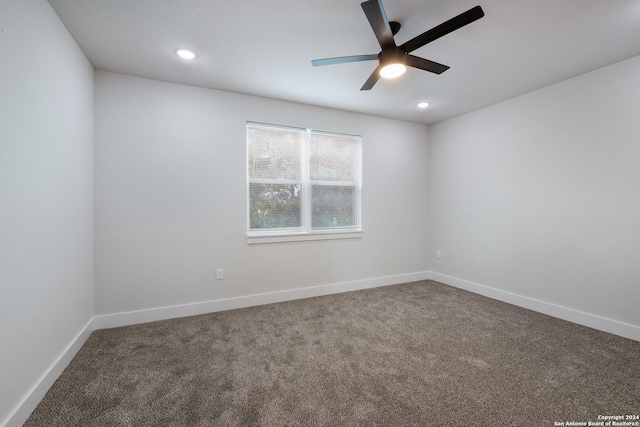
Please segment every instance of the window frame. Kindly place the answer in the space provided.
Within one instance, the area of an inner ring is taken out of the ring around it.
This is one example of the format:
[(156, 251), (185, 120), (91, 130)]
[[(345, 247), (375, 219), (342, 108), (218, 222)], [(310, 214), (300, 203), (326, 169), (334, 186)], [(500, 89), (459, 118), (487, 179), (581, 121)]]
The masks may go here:
[[(362, 136), (344, 133), (247, 121), (245, 128), (245, 135), (246, 203), (246, 212), (247, 244), (288, 242), (314, 240), (342, 239), (363, 238), (362, 219), (362, 167), (363, 147)], [(295, 184), (292, 180), (281, 180), (266, 178), (251, 178), (248, 165), (249, 155), (249, 141), (248, 134), (251, 127), (263, 128), (267, 129), (290, 130), (294, 132), (304, 131), (304, 137), (300, 149), (300, 165), (301, 169), (300, 190), (300, 227), (282, 228), (251, 229), (251, 212), (250, 187), (251, 183), (274, 184)], [(310, 170), (310, 146), (311, 136), (314, 132), (317, 135), (324, 135), (353, 138), (356, 142), (353, 169), (353, 181), (336, 181), (312, 180)], [(349, 186), (354, 188), (354, 209), (353, 216), (354, 222), (353, 226), (326, 228), (312, 228), (312, 185), (329, 186)]]

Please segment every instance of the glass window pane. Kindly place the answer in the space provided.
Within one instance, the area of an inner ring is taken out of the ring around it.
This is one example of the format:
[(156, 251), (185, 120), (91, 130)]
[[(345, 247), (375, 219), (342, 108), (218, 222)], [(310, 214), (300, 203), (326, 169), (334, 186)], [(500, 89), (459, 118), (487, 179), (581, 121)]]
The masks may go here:
[(334, 135), (318, 133), (312, 133), (310, 143), (310, 176), (312, 180), (354, 182), (354, 176), (356, 149), (356, 141), (354, 137), (339, 135)]
[(355, 206), (354, 199), (355, 191), (354, 187), (348, 186), (336, 186), (314, 185), (312, 188), (312, 228), (324, 228), (345, 227), (354, 226), (354, 220), (355, 216), (354, 207)]
[(297, 180), (301, 179), (300, 149), (304, 139), (304, 132), (294, 129), (283, 129), (255, 126), (247, 126), (248, 171), (251, 178), (261, 178), (291, 180)]
[(249, 187), (250, 197), (250, 229), (289, 228), (295, 228), (300, 227), (301, 223), (300, 206), (300, 185), (274, 184), (256, 184), (252, 183)]

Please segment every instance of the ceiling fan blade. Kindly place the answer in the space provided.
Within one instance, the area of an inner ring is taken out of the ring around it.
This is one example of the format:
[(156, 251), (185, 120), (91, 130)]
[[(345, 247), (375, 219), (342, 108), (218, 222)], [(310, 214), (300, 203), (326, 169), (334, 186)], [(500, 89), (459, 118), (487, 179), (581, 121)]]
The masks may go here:
[(415, 56), (414, 55), (406, 54), (405, 57), (405, 65), (431, 72), (436, 74), (440, 74), (449, 69), (451, 67), (436, 62)]
[(379, 73), (381, 68), (380, 64), (373, 72), (364, 84), (360, 90), (362, 91), (366, 90), (370, 90), (376, 83), (380, 77)]
[(339, 64), (344, 63), (364, 61), (373, 60), (378, 60), (378, 54), (371, 54), (369, 55), (359, 55), (339, 57), (319, 59), (312, 60), (311, 62), (313, 66), (321, 66)]
[(411, 52), (443, 36), (475, 21), (483, 17), (484, 13), (480, 6), (477, 6), (433, 28), (410, 40), (405, 43), (400, 47), (407, 53)]
[(381, 0), (369, 0), (360, 4), (382, 49), (396, 46), (393, 38), (393, 34), (388, 20), (385, 13)]

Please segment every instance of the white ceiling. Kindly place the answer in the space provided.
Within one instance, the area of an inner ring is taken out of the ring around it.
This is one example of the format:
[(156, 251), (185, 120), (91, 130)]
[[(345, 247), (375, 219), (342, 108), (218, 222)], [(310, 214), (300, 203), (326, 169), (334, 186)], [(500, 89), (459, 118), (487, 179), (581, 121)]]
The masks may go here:
[[(438, 75), (411, 68), (397, 80), (380, 80), (370, 92), (359, 90), (378, 63), (373, 61), (318, 67), (311, 67), (311, 59), (362, 54), (377, 54), (380, 48), (360, 5), (361, 0), (178, 0), (48, 0), (95, 68), (172, 82), (250, 94), (424, 123), (431, 123), (465, 113), (640, 54), (640, 0), (382, 0), (388, 17), (403, 24), (395, 42), (400, 44), (478, 4), (482, 6), (486, 16), (417, 50), (412, 53), (450, 66), (450, 70)], [(178, 46), (197, 50), (200, 58), (187, 64), (172, 53)], [(419, 110), (414, 105), (424, 99), (432, 104), (427, 110)]]

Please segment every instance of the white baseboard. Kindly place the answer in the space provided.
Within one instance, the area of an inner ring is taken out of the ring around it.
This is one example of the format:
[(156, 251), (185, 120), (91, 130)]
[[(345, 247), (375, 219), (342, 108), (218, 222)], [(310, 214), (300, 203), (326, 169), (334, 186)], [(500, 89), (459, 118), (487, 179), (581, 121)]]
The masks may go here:
[(367, 279), (348, 282), (257, 294), (197, 303), (188, 304), (98, 316), (94, 317), (94, 329), (104, 329), (183, 317), (205, 314), (215, 312), (261, 305), (306, 298), (385, 286), (429, 279), (429, 271), (404, 274)]
[(36, 383), (21, 402), (17, 406), (14, 412), (5, 420), (5, 424), (0, 424), (6, 427), (18, 427), (22, 426), (50, 388), (81, 348), (94, 330), (92, 318), (72, 341), (57, 359)]
[(620, 336), (640, 342), (640, 327), (576, 310), (498, 289), (442, 274), (434, 272), (429, 272), (429, 279), (448, 285), (531, 310), (595, 329)]

